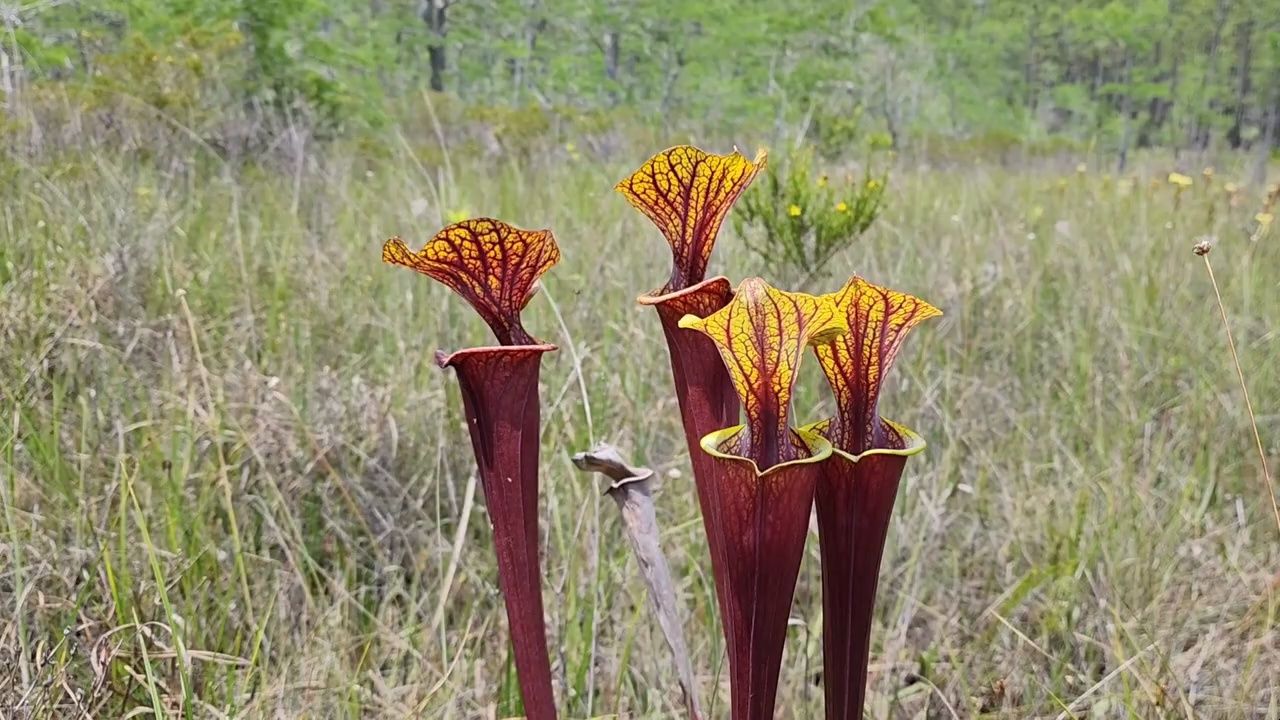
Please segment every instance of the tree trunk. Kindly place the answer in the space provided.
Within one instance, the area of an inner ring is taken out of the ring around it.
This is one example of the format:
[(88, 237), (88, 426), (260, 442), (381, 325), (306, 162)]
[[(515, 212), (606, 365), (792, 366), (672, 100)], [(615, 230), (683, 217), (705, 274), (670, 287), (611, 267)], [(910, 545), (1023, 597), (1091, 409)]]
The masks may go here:
[(7, 105), (13, 100), (14, 94), (14, 89), (16, 85), (13, 79), (16, 74), (8, 53), (3, 45), (0, 45), (0, 92), (3, 96)]
[(1228, 132), (1227, 139), (1233, 149), (1239, 149), (1243, 143), (1243, 127), (1249, 96), (1251, 92), (1252, 52), (1253, 20), (1243, 21), (1238, 31), (1240, 35), (1238, 69), (1239, 76), (1232, 125)]
[(1272, 151), (1280, 140), (1280, 85), (1273, 91), (1271, 102), (1267, 104), (1263, 119), (1264, 127), (1263, 137), (1257, 140), (1252, 178), (1253, 184), (1258, 187), (1266, 187), (1268, 167)]
[(1132, 73), (1133, 55), (1127, 48), (1125, 52), (1124, 71), (1125, 92), (1121, 109), (1123, 121), (1123, 126), (1117, 172), (1119, 174), (1124, 172), (1127, 164), (1133, 120), (1132, 101), (1133, 90), (1132, 83)]
[(447, 65), (445, 42), (447, 14), (449, 4), (448, 0), (423, 0), (420, 9), (420, 15), (431, 31), (431, 37), (427, 46), (431, 90), (442, 93), (444, 89), (444, 75)]
[(1037, 50), (1039, 46), (1039, 27), (1040, 19), (1039, 6), (1035, 5), (1031, 8), (1026, 33), (1026, 41), (1023, 78), (1025, 95), (1024, 100), (1025, 105), (1032, 114), (1037, 110), (1039, 96), (1038, 87), (1038, 63)]
[(603, 40), (603, 49), (604, 69), (607, 78), (612, 81), (617, 81), (619, 72), (620, 48), (620, 33), (616, 30), (609, 30), (604, 33)]
[(1212, 117), (1216, 104), (1210, 91), (1217, 77), (1218, 61), (1223, 29), (1230, 7), (1230, 0), (1218, 0), (1213, 20), (1213, 30), (1208, 51), (1207, 68), (1202, 77), (1197, 97), (1205, 101), (1205, 105), (1197, 109), (1188, 143), (1192, 148), (1202, 151), (1206, 149), (1209, 143), (1211, 132), (1206, 119)]
[(610, 81), (607, 85), (606, 96), (610, 106), (616, 106), (620, 100), (618, 89), (618, 83), (620, 71), (620, 32), (615, 29), (610, 29), (603, 33), (600, 46), (603, 58), (603, 67), (606, 77)]
[[(531, 85), (535, 96), (537, 92), (534, 79), (530, 77), (535, 69), (535, 61), (539, 34), (545, 30), (548, 23), (544, 17), (528, 24), (525, 31), (526, 56), (519, 64), (521, 69), (520, 74), (520, 82), (517, 88), (517, 98), (521, 95), (525, 85)], [(525, 11), (532, 16), (537, 10), (537, 4), (533, 3)]]
[(683, 49), (674, 49), (674, 62), (670, 63), (665, 82), (662, 98), (659, 105), (661, 115), (665, 118), (669, 116), (669, 111), (675, 98), (676, 85), (685, 65), (685, 58)]
[[(1162, 98), (1153, 95), (1147, 103), (1147, 117), (1140, 125), (1136, 139), (1136, 146), (1140, 148), (1147, 147), (1153, 143), (1152, 135), (1160, 130), (1157, 122)], [(1156, 74), (1152, 78), (1153, 83), (1162, 79), (1159, 71), (1163, 63), (1163, 42), (1158, 40), (1154, 45), (1153, 56), (1149, 66), (1157, 69)]]
[[(1161, 130), (1172, 114), (1173, 109), (1176, 105), (1181, 65), (1181, 54), (1175, 52), (1169, 84), (1169, 98), (1161, 105), (1156, 122), (1156, 129)], [(1176, 119), (1166, 142), (1171, 145), (1176, 145), (1176, 140), (1172, 139), (1178, 130)]]

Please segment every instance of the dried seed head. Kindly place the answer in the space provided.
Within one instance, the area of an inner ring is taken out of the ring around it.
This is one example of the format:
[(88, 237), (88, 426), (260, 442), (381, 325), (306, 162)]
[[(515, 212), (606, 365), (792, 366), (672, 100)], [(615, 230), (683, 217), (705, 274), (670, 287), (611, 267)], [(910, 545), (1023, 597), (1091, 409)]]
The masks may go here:
[(1207, 256), (1211, 251), (1213, 247), (1211, 239), (1205, 238), (1196, 243), (1193, 248), (1194, 253), (1199, 256)]

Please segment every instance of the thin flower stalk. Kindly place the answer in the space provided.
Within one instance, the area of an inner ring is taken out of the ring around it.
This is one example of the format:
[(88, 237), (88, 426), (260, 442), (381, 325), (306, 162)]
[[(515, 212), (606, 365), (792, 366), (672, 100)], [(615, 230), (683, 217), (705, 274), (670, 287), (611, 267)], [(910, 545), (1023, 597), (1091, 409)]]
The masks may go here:
[(832, 457), (822, 465), (815, 498), (819, 532), (823, 590), (824, 688), (827, 720), (860, 720), (863, 715), (872, 626), (879, 571), (891, 516), (906, 458), (923, 450), (926, 442), (910, 429), (879, 417), (878, 406), (883, 381), (910, 329), (942, 312), (915, 297), (883, 288), (855, 277), (841, 290), (827, 296), (850, 330), (828, 342), (815, 345), (815, 353), (836, 398), (836, 416), (807, 428), (833, 443)]
[(714, 570), (729, 663), (732, 720), (765, 720), (773, 718), (790, 608), (807, 533), (809, 513), (822, 463), (831, 454), (831, 444), (816, 433), (795, 429), (790, 425), (791, 397), (800, 362), (809, 343), (824, 342), (847, 328), (830, 300), (776, 290), (757, 277), (744, 281), (729, 304), (707, 317), (685, 316), (679, 326), (704, 333), (718, 350), (745, 415), (745, 423), (717, 430), (700, 439), (700, 447), (711, 462), (703, 479), (709, 504), (716, 509), (717, 523), (708, 525), (709, 545), (723, 561)]
[(526, 231), (496, 220), (481, 217), (445, 227), (418, 252), (411, 251), (399, 237), (388, 240), (383, 249), (383, 261), (416, 270), (450, 287), (469, 302), (497, 336), (500, 346), (465, 349), (451, 354), (439, 352), (435, 358), (440, 367), (454, 369), (460, 385), (462, 401), (493, 532), (500, 589), (504, 597), (524, 711), (528, 720), (556, 720), (541, 587), (538, 518), (540, 408), (538, 386), (541, 357), (556, 346), (538, 342), (521, 324), (520, 313), (534, 293), (538, 278), (559, 260), (560, 253), (550, 230)]

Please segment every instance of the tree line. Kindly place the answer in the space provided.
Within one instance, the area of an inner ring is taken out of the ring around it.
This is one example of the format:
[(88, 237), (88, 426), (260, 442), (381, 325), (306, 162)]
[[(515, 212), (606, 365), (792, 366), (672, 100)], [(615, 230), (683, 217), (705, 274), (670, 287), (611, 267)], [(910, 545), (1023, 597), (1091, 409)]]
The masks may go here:
[(88, 0), (68, 3), (37, 3), (0, 16), (7, 29), (0, 65), (0, 87), (9, 97), (26, 85), (82, 82), (119, 67), (121, 55), (144, 54), (144, 60), (129, 64), (146, 84), (147, 60), (192, 50), (195, 36), (219, 27), (239, 38), (233, 53), (217, 55), (214, 68), (202, 67), (243, 97), (279, 106), (307, 104), (341, 125), (375, 116), (397, 97), (428, 89), (477, 105), (615, 112), (641, 121), (694, 117), (713, 126), (799, 127), (811, 136), (834, 144), (871, 126), (900, 146), (929, 137), (989, 137), (1028, 142), (1062, 135), (1126, 157), (1135, 147), (1272, 149), (1280, 143), (1280, 0), (1083, 0), (1075, 3), (1034, 0), (769, 0), (650, 1), (510, 0)]

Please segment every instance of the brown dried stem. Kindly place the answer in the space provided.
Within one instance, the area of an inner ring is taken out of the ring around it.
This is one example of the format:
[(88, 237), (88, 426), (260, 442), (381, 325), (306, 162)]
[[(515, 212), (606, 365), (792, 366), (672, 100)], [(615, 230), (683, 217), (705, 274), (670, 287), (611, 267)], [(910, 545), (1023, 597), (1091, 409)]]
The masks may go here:
[(659, 531), (651, 493), (654, 474), (652, 470), (627, 463), (617, 449), (607, 444), (601, 444), (592, 450), (575, 454), (571, 459), (579, 470), (599, 473), (611, 482), (605, 491), (619, 507), (626, 535), (638, 563), (665, 640), (674, 657), (685, 706), (691, 720), (701, 720), (702, 712), (696, 689), (690, 656), (680, 621), (673, 577), (659, 541)]

